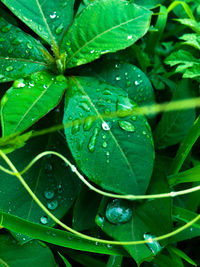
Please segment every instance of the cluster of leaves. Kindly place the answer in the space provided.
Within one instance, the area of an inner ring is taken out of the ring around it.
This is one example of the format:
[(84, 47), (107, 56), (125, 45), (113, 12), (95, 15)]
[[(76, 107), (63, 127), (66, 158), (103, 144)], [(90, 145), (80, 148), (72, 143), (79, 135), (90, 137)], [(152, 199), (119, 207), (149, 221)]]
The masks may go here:
[[(199, 1), (123, 0), (2, 0), (0, 4), (0, 45), (1, 127), (0, 150), (7, 155), (19, 172), (23, 170), (35, 156), (47, 150), (56, 151), (74, 163), (72, 170), (59, 159), (50, 155), (41, 159), (22, 176), (33, 192), (52, 214), (74, 229), (96, 238), (121, 241), (149, 240), (147, 244), (117, 246), (104, 244), (84, 239), (55, 227), (55, 222), (37, 205), (17, 178), (1, 170), (0, 189), (0, 226), (0, 265), (13, 267), (24, 266), (41, 266), (45, 263), (49, 266), (71, 266), (69, 262), (83, 266), (160, 266), (187, 266), (200, 264), (199, 255), (194, 252), (197, 240), (200, 235), (200, 223), (196, 222), (193, 226), (170, 238), (157, 241), (150, 240), (177, 229), (197, 216), (199, 205), (199, 192), (182, 197), (133, 201), (106, 197), (90, 190), (76, 176), (77, 168), (92, 185), (104, 191), (124, 195), (150, 195), (185, 189), (187, 185), (192, 186), (200, 185), (199, 168), (198, 138), (200, 134), (199, 120), (195, 121), (198, 112), (195, 108), (166, 112), (161, 115), (150, 113), (146, 116), (141, 113), (134, 113), (134, 109), (168, 101), (184, 100), (199, 95), (198, 88), (200, 64), (198, 53), (200, 49), (200, 23), (196, 18), (200, 12)], [(2, 157), (0, 161), (1, 167), (8, 168)], [(180, 65), (173, 71), (170, 67)]]

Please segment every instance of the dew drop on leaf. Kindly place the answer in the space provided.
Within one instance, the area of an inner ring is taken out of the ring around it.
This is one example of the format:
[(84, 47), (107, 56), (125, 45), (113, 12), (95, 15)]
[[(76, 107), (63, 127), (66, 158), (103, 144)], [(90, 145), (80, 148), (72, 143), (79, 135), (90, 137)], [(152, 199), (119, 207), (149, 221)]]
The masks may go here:
[(108, 123), (104, 121), (102, 124), (102, 129), (106, 131), (110, 130), (110, 127)]
[(87, 131), (91, 129), (94, 121), (91, 117), (90, 117), (86, 118), (86, 119), (83, 127), (85, 131)]
[(6, 66), (6, 71), (10, 72), (11, 71), (13, 70), (13, 66), (8, 66), (7, 68)]
[(145, 233), (143, 237), (144, 237), (144, 240), (148, 240), (149, 242), (150, 243), (146, 243), (146, 244), (152, 252), (153, 254), (157, 254), (162, 248), (159, 242), (157, 241), (153, 241), (152, 239), (157, 237), (148, 233)]
[(120, 127), (120, 128), (126, 131), (130, 132), (134, 132), (135, 130), (135, 126), (129, 122), (127, 121), (120, 121), (118, 122)]
[(97, 139), (98, 134), (100, 130), (98, 129), (100, 128), (95, 128), (94, 131), (93, 135), (91, 136), (88, 144), (88, 148), (90, 152), (94, 152)]
[(121, 77), (120, 76), (116, 76), (115, 80), (116, 78), (116, 81), (120, 81), (121, 79)]
[(40, 222), (45, 225), (48, 223), (48, 217), (44, 215), (44, 217), (43, 215), (40, 219)]
[(104, 141), (102, 144), (102, 147), (105, 148), (106, 148), (108, 144), (106, 144), (108, 143)]
[(25, 87), (24, 79), (17, 79), (19, 80), (15, 80), (13, 84), (13, 87), (16, 88), (21, 88)]
[(58, 206), (58, 201), (57, 200), (53, 200), (47, 203), (47, 205), (48, 209), (53, 210), (55, 210)]
[(53, 198), (55, 194), (53, 190), (49, 189), (50, 190), (45, 190), (44, 193), (45, 198), (48, 199), (52, 199)]
[(128, 222), (131, 219), (132, 215), (132, 210), (129, 203), (123, 200), (115, 199), (108, 203), (108, 204), (106, 208), (106, 212), (105, 214), (108, 221), (113, 224), (120, 224)]
[(81, 102), (79, 105), (79, 107), (80, 107), (85, 111), (90, 111), (90, 109), (89, 105), (85, 102)]
[(72, 129), (71, 130), (72, 134), (73, 134), (77, 133), (80, 129), (80, 125), (78, 120), (75, 120), (73, 123)]
[(34, 48), (32, 47), (34, 46), (30, 43), (27, 43), (27, 47), (30, 49)]
[(53, 19), (57, 18), (56, 17), (56, 11), (54, 11), (51, 15), (50, 13), (50, 18)]

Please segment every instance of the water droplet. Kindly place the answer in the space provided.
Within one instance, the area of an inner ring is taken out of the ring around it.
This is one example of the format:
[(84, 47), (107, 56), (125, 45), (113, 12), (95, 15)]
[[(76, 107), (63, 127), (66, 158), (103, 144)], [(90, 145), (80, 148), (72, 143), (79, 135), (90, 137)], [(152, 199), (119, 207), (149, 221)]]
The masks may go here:
[(89, 141), (88, 148), (90, 152), (94, 152), (97, 138), (98, 135), (100, 130), (99, 128), (95, 128), (94, 131), (94, 132)]
[(110, 249), (114, 248), (113, 247), (111, 244), (107, 244), (107, 248)]
[(56, 34), (59, 34), (57, 35), (61, 34), (62, 30), (63, 32), (64, 26), (62, 23), (56, 28)]
[(111, 91), (107, 89), (108, 90), (104, 90), (103, 93), (105, 95), (112, 95), (112, 92)]
[(139, 81), (135, 81), (135, 85), (137, 86), (141, 83)]
[(91, 50), (90, 52), (92, 55), (95, 51), (96, 50)]
[(137, 117), (136, 116), (132, 116), (131, 119), (132, 121), (136, 121)]
[(13, 46), (14, 45), (18, 45), (22, 43), (24, 41), (19, 37), (18, 37), (12, 41)]
[(76, 166), (72, 165), (71, 168), (72, 172), (76, 172), (77, 170)]
[(106, 148), (108, 144), (106, 144), (108, 143), (104, 141), (102, 144), (102, 147), (105, 148)]
[(87, 131), (91, 129), (94, 121), (91, 117), (90, 117), (86, 118), (86, 119), (83, 127), (85, 131)]
[(16, 88), (21, 88), (25, 87), (24, 79), (17, 79), (19, 80), (15, 80), (13, 84), (13, 87)]
[(115, 68), (118, 69), (120, 68), (120, 64), (115, 64)]
[(147, 132), (146, 131), (142, 131), (143, 136), (144, 135), (147, 135)]
[(158, 241), (153, 241), (152, 239), (157, 237), (155, 236), (154, 236), (148, 233), (145, 233), (143, 237), (144, 237), (144, 240), (148, 240), (149, 242), (150, 243), (146, 243), (146, 244), (152, 252), (153, 254), (157, 254), (160, 250), (161, 251), (162, 248)]
[(73, 123), (72, 129), (71, 130), (72, 134), (73, 134), (77, 133), (80, 129), (80, 125), (78, 120), (75, 120)]
[(30, 43), (27, 43), (27, 47), (30, 49), (34, 48), (32, 47), (34, 46)]
[(45, 83), (43, 86), (44, 89), (47, 89), (48, 87)]
[(96, 220), (95, 220), (97, 224), (97, 225), (102, 227), (104, 223), (104, 218), (102, 216), (98, 215), (96, 216)]
[(57, 18), (56, 17), (56, 11), (54, 11), (53, 14), (50, 14), (50, 18), (53, 19)]
[(46, 224), (48, 223), (48, 217), (44, 215), (45, 216), (43, 216), (40, 218), (40, 222), (45, 225)]
[(127, 81), (126, 83), (127, 87), (130, 87), (132, 83), (130, 82), (132, 81)]
[(108, 204), (106, 208), (106, 214), (105, 214), (108, 221), (113, 224), (120, 224), (128, 222), (131, 219), (132, 215), (132, 210), (130, 207), (130, 203), (126, 202), (128, 201), (117, 199), (115, 199), (108, 203)]
[(10, 31), (11, 27), (11, 25), (6, 25), (8, 26), (5, 26), (0, 30), (4, 33), (6, 33)]
[(170, 192), (170, 194), (173, 198), (174, 197), (176, 196), (176, 192), (172, 192), (174, 191)]
[(102, 124), (102, 129), (106, 131), (110, 130), (110, 127), (108, 123), (104, 121)]
[(79, 108), (80, 107), (85, 111), (90, 111), (90, 107), (89, 107), (88, 103), (84, 102), (82, 102), (79, 104)]
[(127, 39), (130, 40), (134, 37), (132, 35), (128, 35)]
[(53, 198), (55, 194), (53, 190), (49, 189), (49, 190), (44, 191), (44, 195), (46, 199), (52, 199)]
[(7, 68), (6, 66), (6, 71), (10, 72), (11, 71), (14, 69), (13, 66), (8, 66)]
[(58, 201), (56, 200), (52, 200), (51, 202), (47, 203), (47, 205), (48, 209), (53, 210), (55, 210), (58, 206)]
[(120, 128), (126, 131), (130, 132), (134, 132), (135, 130), (135, 126), (130, 123), (131, 122), (125, 121), (120, 121), (118, 122), (120, 127)]
[(115, 81), (120, 81), (121, 79), (121, 78), (118, 74), (115, 79), (117, 80)]

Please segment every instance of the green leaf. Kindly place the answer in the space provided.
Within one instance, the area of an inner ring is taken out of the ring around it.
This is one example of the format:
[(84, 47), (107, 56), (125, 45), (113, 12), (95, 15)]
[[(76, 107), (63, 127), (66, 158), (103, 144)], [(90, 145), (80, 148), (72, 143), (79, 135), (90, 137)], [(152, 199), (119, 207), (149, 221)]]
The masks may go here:
[(41, 45), (41, 43), (29, 35), (24, 33), (18, 28), (7, 22), (2, 18), (0, 18), (0, 82), (11, 81), (24, 76), (27, 76), (28, 74), (47, 69), (48, 67), (46, 60), (45, 55), (49, 55), (47, 50)]
[[(99, 214), (96, 219), (97, 224), (101, 227), (104, 232), (116, 240), (125, 241), (141, 240), (155, 237), (170, 232), (172, 225), (170, 213), (171, 207), (171, 199), (160, 199), (148, 201), (141, 203), (122, 200), (116, 200), (104, 199), (99, 210)], [(154, 241), (148, 245), (146, 244), (124, 246), (124, 247), (137, 263), (139, 266), (144, 260), (149, 260), (163, 249), (166, 244), (167, 240), (163, 240), (160, 242)], [(154, 173), (150, 187), (148, 190), (148, 194), (152, 194), (160, 192), (168, 192), (168, 186), (164, 176), (156, 167)], [(113, 203), (117, 204), (114, 207)]]
[[(194, 219), (194, 218), (199, 215), (198, 214), (189, 210), (176, 206), (173, 206), (173, 217), (177, 220), (179, 220), (183, 222), (187, 223)], [(200, 230), (200, 222), (196, 221), (198, 222), (196, 222), (191, 226), (197, 228), (199, 228)]]
[(193, 47), (199, 50), (200, 50), (200, 38), (199, 34), (198, 34), (192, 33), (194, 34), (185, 34), (178, 39), (180, 39), (184, 41), (183, 43), (184, 45), (188, 45)]
[[(69, 147), (81, 171), (85, 173), (90, 180), (99, 185), (104, 189), (124, 194), (144, 194), (150, 181), (153, 165), (154, 155), (153, 142), (150, 127), (144, 116), (140, 115), (136, 116), (122, 117), (113, 116), (109, 119), (110, 112), (117, 112), (129, 111), (137, 105), (127, 98), (127, 94), (121, 89), (110, 85), (89, 77), (69, 77), (69, 87), (66, 98), (63, 124), (73, 120), (73, 126), (65, 129), (65, 133)], [(103, 114), (107, 115), (108, 119), (103, 119)]]
[(114, 61), (103, 60), (102, 63), (97, 64), (93, 63), (91, 71), (86, 70), (85, 73), (91, 75), (108, 83), (121, 88), (125, 90), (128, 94), (129, 98), (136, 102), (139, 105), (150, 105), (155, 103), (155, 98), (153, 89), (151, 83), (145, 73), (135, 66), (131, 64), (125, 63), (121, 63)]
[(172, 53), (170, 56), (165, 59), (165, 63), (170, 65), (171, 66), (180, 65), (176, 68), (175, 72), (178, 72), (183, 73), (183, 77), (186, 78), (195, 78), (200, 76), (200, 59), (194, 57), (190, 52), (181, 49), (177, 51)]
[(123, 0), (98, 0), (86, 7), (81, 13), (76, 16), (72, 25), (69, 29), (64, 38), (62, 44), (62, 50), (67, 52), (67, 57), (66, 66), (69, 68), (90, 62), (98, 58), (103, 54), (110, 52), (114, 52), (118, 50), (126, 48), (134, 43), (143, 36), (148, 30), (152, 13), (148, 10)]
[(5, 267), (20, 267), (24, 266), (35, 267), (41, 267), (45, 265), (49, 267), (55, 267), (57, 266), (52, 252), (51, 251), (45, 244), (37, 241), (33, 241), (29, 243), (23, 245), (23, 246), (17, 243), (12, 237), (7, 234), (1, 234), (0, 237), (0, 242), (1, 246), (0, 253), (0, 266)]
[(193, 19), (174, 19), (177, 21), (183, 25), (184, 25), (190, 28), (197, 33), (200, 34), (200, 23)]
[(33, 74), (24, 79), (20, 79), (15, 81), (10, 89), (6, 93), (1, 102), (1, 119), (3, 135), (5, 136), (13, 133), (18, 132), (24, 131), (45, 115), (57, 105), (62, 97), (63, 93), (67, 86), (66, 80), (64, 76), (56, 76), (47, 72)]
[[(48, 207), (51, 212), (57, 217), (60, 218), (68, 211), (80, 190), (80, 182), (77, 178), (58, 158), (48, 157), (44, 157), (27, 172), (23, 176), (25, 180), (44, 205)], [(47, 225), (52, 225), (53, 223), (45, 214), (42, 210), (34, 201), (26, 191), (17, 178), (1, 171), (0, 188), (1, 188), (0, 201), (0, 208), (1, 210), (20, 217), (32, 222)], [(64, 139), (62, 139), (57, 134), (31, 139), (26, 146), (16, 151), (11, 153), (9, 157), (18, 170), (22, 171), (31, 160), (40, 153), (46, 150), (55, 150), (68, 157), (67, 147)], [(16, 233), (16, 237), (24, 242), (25, 241), (21, 235)], [(0, 164), (7, 167), (2, 158)]]
[(66, 267), (72, 267), (72, 266), (64, 256), (60, 253), (58, 253), (62, 259), (65, 264)]
[(110, 256), (108, 261), (106, 267), (121, 267), (122, 262), (123, 258), (122, 256)]
[(197, 166), (192, 168), (191, 168), (183, 172), (181, 172), (177, 174), (172, 175), (168, 177), (168, 181), (171, 187), (175, 187), (173, 186), (183, 183), (200, 182), (200, 174), (199, 176), (200, 170), (200, 165)]
[(197, 266), (197, 264), (181, 250), (176, 248), (177, 247), (170, 247), (170, 249), (173, 253), (177, 255), (181, 258), (183, 259), (190, 264), (194, 266)]
[(2, 150), (5, 154), (10, 153), (19, 148), (23, 147), (28, 139), (32, 136), (32, 132), (29, 132), (22, 135), (14, 134), (4, 137), (0, 138), (0, 150)]
[[(101, 196), (90, 190), (86, 187), (83, 187), (83, 188), (78, 197), (74, 206), (73, 213), (73, 229), (80, 231), (86, 230), (95, 227), (95, 217), (98, 210), (99, 204), (100, 204)], [(93, 199), (92, 200), (92, 201), (89, 200)]]
[(165, 1), (163, 0), (133, 0), (132, 2), (140, 6), (142, 6), (148, 8), (153, 8), (160, 4), (161, 4)]
[(1, 221), (0, 221), (5, 228), (11, 231), (20, 233), (24, 235), (28, 235), (34, 239), (39, 239), (49, 243), (64, 247), (73, 249), (78, 250), (104, 254), (109, 255), (123, 255), (127, 256), (128, 254), (122, 249), (118, 246), (114, 246), (111, 248), (103, 244), (99, 243), (98, 244), (91, 241), (85, 240), (64, 230), (60, 230), (41, 225), (29, 222), (24, 220), (20, 218), (7, 213), (2, 212), (0, 208)]
[(38, 0), (32, 0), (31, 3), (24, 0), (2, 0), (3, 3), (20, 19), (49, 44), (55, 45), (58, 48), (61, 39), (64, 33), (71, 22), (73, 17), (74, 0), (52, 0), (48, 1)]
[[(154, 132), (154, 137), (155, 147), (159, 149), (168, 147), (169, 146), (174, 145), (182, 141), (189, 131), (193, 124), (195, 120), (196, 113), (194, 108), (190, 109), (174, 111), (170, 111), (172, 112), (166, 111), (163, 115), (161, 121), (158, 123), (156, 128)], [(191, 90), (191, 85), (189, 81), (185, 79), (183, 79), (178, 85), (176, 90), (172, 99), (172, 101), (176, 101), (180, 99), (188, 99), (192, 97)]]

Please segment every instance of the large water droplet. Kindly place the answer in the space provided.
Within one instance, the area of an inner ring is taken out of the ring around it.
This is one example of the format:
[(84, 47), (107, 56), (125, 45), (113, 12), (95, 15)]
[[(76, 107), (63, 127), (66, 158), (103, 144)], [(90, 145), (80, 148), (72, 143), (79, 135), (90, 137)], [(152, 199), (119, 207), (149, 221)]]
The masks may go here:
[(135, 130), (135, 126), (129, 122), (127, 121), (120, 121), (118, 122), (120, 127), (120, 128), (126, 131), (130, 132), (134, 132)]
[(80, 129), (80, 125), (78, 120), (75, 120), (73, 123), (72, 129), (71, 130), (72, 134), (73, 134), (77, 133)]
[(48, 199), (52, 199), (54, 197), (55, 193), (53, 190), (49, 189), (50, 190), (45, 190), (44, 193), (45, 198)]
[(40, 218), (40, 222), (45, 225), (46, 224), (48, 223), (48, 217), (44, 215), (45, 216), (43, 216)]
[(128, 222), (131, 219), (132, 215), (132, 210), (129, 203), (127, 201), (118, 199), (115, 199), (108, 203), (108, 204), (106, 208), (106, 214), (105, 214), (108, 221), (113, 224), (120, 224)]
[(85, 131), (87, 131), (91, 129), (94, 121), (91, 117), (90, 117), (86, 118), (86, 119), (83, 127)]
[(7, 68), (6, 66), (6, 71), (10, 72), (11, 71), (14, 69), (13, 66), (8, 66)]
[(108, 123), (104, 121), (102, 124), (102, 129), (106, 131), (110, 130), (110, 127)]
[(89, 107), (88, 103), (84, 102), (82, 102), (79, 104), (79, 108), (80, 107), (85, 111), (90, 111), (90, 107)]
[(17, 79), (19, 80), (15, 80), (13, 84), (13, 87), (16, 88), (21, 88), (25, 87), (24, 79)]
[(89, 141), (88, 148), (90, 152), (94, 152), (97, 139), (97, 137), (99, 133), (100, 129), (99, 128), (95, 128), (94, 131), (94, 132)]
[(48, 209), (53, 210), (55, 210), (58, 206), (58, 201), (56, 200), (52, 200), (51, 202), (47, 203), (47, 205)]
[(152, 252), (153, 254), (157, 254), (160, 250), (161, 251), (162, 248), (159, 242), (157, 241), (153, 241), (152, 239), (157, 237), (148, 233), (145, 233), (143, 237), (144, 237), (144, 240), (148, 240), (149, 242), (150, 243), (146, 243), (146, 244)]

